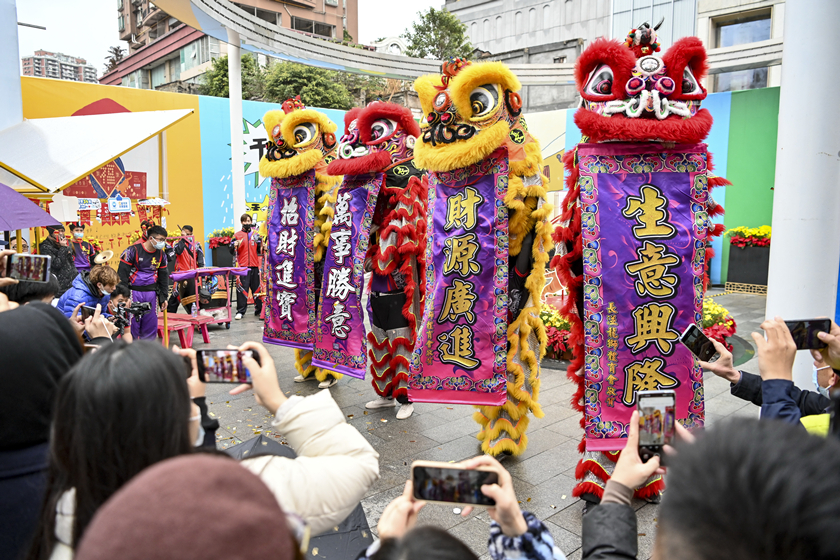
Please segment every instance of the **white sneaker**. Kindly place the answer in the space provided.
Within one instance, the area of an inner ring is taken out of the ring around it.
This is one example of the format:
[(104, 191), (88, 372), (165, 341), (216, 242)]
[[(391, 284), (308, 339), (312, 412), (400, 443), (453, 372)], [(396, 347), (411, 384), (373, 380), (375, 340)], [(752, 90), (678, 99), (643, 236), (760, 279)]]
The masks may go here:
[(397, 405), (393, 398), (379, 397), (378, 399), (369, 402), (365, 404), (365, 409), (375, 409), (393, 407)]
[(406, 419), (410, 417), (413, 413), (413, 403), (402, 404), (397, 412), (396, 417), (398, 419)]
[(292, 380), (296, 383), (300, 383), (304, 382), (308, 380), (309, 379), (301, 375), (298, 375)]
[(319, 384), (319, 389), (327, 389), (335, 385), (338, 381), (339, 380), (333, 377), (329, 377), (324, 381)]
[(236, 319), (234, 320), (241, 320), (243, 316), (243, 314), (239, 313), (237, 313), (234, 318)]

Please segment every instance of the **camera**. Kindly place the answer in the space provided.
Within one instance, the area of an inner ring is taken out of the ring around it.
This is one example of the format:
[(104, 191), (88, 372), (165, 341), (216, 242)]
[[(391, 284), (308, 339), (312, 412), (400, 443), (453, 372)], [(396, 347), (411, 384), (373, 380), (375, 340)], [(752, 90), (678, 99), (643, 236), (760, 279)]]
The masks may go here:
[(123, 302), (117, 305), (114, 311), (114, 324), (117, 328), (117, 335), (122, 335), (125, 328), (130, 325), (130, 317), (134, 317), (139, 318), (151, 311), (151, 304), (146, 302), (138, 303), (132, 303), (129, 307)]

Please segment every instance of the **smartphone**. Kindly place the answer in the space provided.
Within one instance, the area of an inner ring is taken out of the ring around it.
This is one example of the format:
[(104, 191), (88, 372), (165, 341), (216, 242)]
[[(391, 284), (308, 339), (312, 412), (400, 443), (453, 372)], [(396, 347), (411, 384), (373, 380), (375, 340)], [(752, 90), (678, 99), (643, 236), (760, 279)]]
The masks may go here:
[(481, 493), (481, 485), (498, 483), (498, 475), (495, 471), (482, 469), (468, 469), (459, 468), (449, 463), (426, 461), (414, 461), (411, 466), (414, 498), (419, 500), (449, 504), (461, 504), (485, 507), (495, 507), (495, 501)]
[(662, 449), (664, 445), (673, 445), (675, 434), (675, 418), (676, 414), (675, 401), (675, 390), (658, 390), (656, 391), (638, 391), (637, 396), (637, 404), (639, 415), (639, 455), (644, 463), (656, 455), (660, 456), (660, 462), (665, 458)]
[(785, 322), (796, 344), (797, 350), (810, 349), (820, 349), (824, 348), (828, 345), (817, 337), (818, 332), (830, 333), (831, 323), (830, 319), (826, 318), (823, 319), (790, 320)]
[(7, 265), (5, 273), (5, 277), (16, 279), (22, 282), (38, 282), (45, 283), (49, 281), (50, 268), (51, 264), (51, 256), (47, 255), (12, 254), (7, 257)]
[(90, 317), (94, 315), (96, 311), (95, 307), (85, 306), (80, 307), (80, 314), (82, 321), (86, 321)]
[(696, 324), (690, 324), (681, 335), (679, 340), (685, 346), (701, 361), (708, 362), (714, 361), (719, 356), (712, 342)]
[(244, 357), (252, 357), (259, 365), (259, 357), (250, 350), (243, 351), (235, 350), (207, 350), (197, 350), (197, 362), (199, 378), (204, 383), (252, 383), (250, 373), (244, 365), (242, 361)]

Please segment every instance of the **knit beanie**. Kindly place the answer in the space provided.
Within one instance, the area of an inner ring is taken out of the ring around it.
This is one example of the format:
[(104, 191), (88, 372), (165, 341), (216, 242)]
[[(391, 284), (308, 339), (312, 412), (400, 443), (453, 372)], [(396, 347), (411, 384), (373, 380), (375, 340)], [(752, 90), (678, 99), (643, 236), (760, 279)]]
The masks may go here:
[(230, 458), (197, 453), (163, 461), (144, 470), (109, 499), (99, 510), (87, 528), (76, 551), (76, 560), (183, 560), (188, 557), (204, 560), (280, 560), (297, 558), (297, 545), (287, 524), (286, 517), (270, 490), (259, 478)]

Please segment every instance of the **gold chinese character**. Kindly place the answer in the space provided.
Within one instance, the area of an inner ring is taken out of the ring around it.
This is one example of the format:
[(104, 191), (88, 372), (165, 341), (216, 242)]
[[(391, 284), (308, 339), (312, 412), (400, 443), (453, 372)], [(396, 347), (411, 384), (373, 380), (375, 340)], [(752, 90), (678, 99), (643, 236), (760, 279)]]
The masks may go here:
[(466, 230), (470, 230), (474, 228), (476, 224), (476, 206), (484, 201), (484, 199), (475, 188), (467, 186), (461, 193), (450, 196), (447, 200), (447, 217), (444, 229), (448, 231), (456, 227), (460, 227)]
[(475, 369), (481, 362), (474, 357), (473, 336), (472, 330), (465, 326), (457, 326), (449, 332), (440, 334), (437, 338), (441, 344), (439, 348), (441, 362), (454, 364), (470, 370)]
[(610, 374), (607, 379), (608, 384), (610, 385), (614, 385), (617, 380), (617, 379), (614, 375)]
[(633, 353), (637, 353), (646, 347), (653, 341), (662, 354), (669, 355), (672, 351), (672, 341), (678, 340), (680, 334), (670, 329), (673, 317), (674, 309), (670, 304), (649, 303), (638, 307), (632, 313), (634, 318), (635, 328), (634, 334), (625, 338), (625, 342)]
[(445, 275), (450, 274), (456, 270), (462, 276), (466, 276), (480, 272), (480, 266), (474, 259), (479, 247), (476, 234), (472, 233), (468, 233), (463, 235), (447, 238), (445, 241), (443, 250), (446, 259), (444, 264), (443, 271)]
[(607, 406), (612, 407), (614, 407), (615, 402), (615, 398), (611, 397), (606, 398), (606, 402)]
[(474, 323), (476, 318), (473, 309), (473, 304), (477, 300), (477, 296), (474, 292), (474, 286), (472, 283), (457, 279), (453, 279), (452, 286), (445, 288), (445, 296), (438, 321), (441, 323), (448, 321), (456, 321), (459, 315), (463, 315), (470, 324)]
[(616, 367), (616, 363), (614, 362), (609, 362), (608, 365), (608, 371), (611, 376), (615, 374)]
[(617, 338), (617, 331), (616, 327), (609, 327), (607, 330), (608, 335), (607, 333), (608, 338)]
[(618, 359), (617, 352), (611, 350), (607, 352), (607, 358), (609, 362), (617, 362)]
[(625, 263), (625, 271), (632, 276), (636, 276), (635, 289), (638, 296), (649, 295), (653, 297), (669, 297), (673, 295), (678, 282), (678, 277), (672, 274), (668, 274), (670, 266), (678, 265), (680, 261), (676, 255), (670, 254), (665, 254), (666, 246), (645, 240), (644, 246), (636, 250), (639, 260)]
[(616, 349), (618, 348), (618, 344), (616, 339), (611, 338), (607, 340), (607, 347), (610, 348)]
[(612, 326), (616, 326), (618, 325), (616, 316), (614, 315), (608, 315), (607, 318), (607, 325)]
[(671, 238), (675, 233), (675, 228), (671, 225), (664, 221), (669, 216), (666, 212), (668, 201), (657, 188), (651, 185), (642, 185), (639, 197), (629, 196), (625, 207), (621, 213), (628, 218), (634, 217), (639, 224), (633, 227), (634, 235), (638, 238)]
[(609, 302), (608, 304), (607, 313), (612, 314), (616, 314), (617, 312), (614, 302)]
[(610, 387), (607, 388), (606, 395), (609, 396), (615, 397), (617, 396), (615, 387), (610, 386)]
[(627, 406), (631, 406), (635, 404), (636, 398), (636, 392), (642, 390), (657, 390), (675, 387), (679, 384), (678, 380), (670, 375), (660, 370), (665, 364), (661, 358), (647, 358), (640, 362), (634, 362), (625, 368), (625, 384), (622, 401)]

